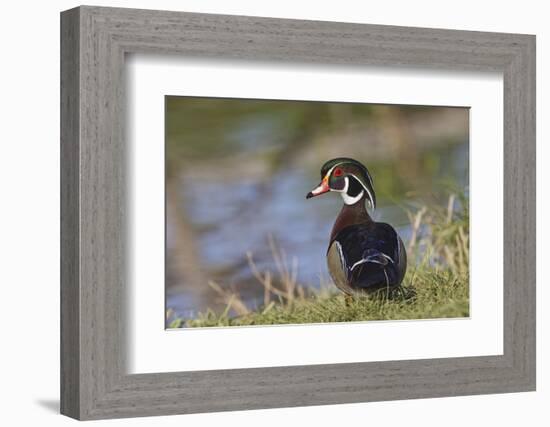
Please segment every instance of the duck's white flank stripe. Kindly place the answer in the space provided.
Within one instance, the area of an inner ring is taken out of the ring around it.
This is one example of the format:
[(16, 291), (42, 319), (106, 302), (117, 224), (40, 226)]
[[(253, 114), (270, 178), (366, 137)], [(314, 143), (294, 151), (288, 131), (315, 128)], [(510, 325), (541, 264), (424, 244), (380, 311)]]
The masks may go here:
[(381, 253), (381, 255), (387, 259), (388, 259), (393, 265), (394, 261), (391, 257), (384, 253)]
[(366, 259), (362, 259), (353, 264), (352, 268), (351, 266), (351, 271), (353, 271), (356, 266), (363, 264), (367, 262), (371, 262), (381, 264), (380, 262), (376, 261), (370, 261)]
[(339, 254), (340, 259), (342, 264), (342, 266), (347, 276), (347, 264), (343, 254), (343, 252), (341, 244), (337, 241), (335, 241)]
[[(381, 265), (385, 265), (384, 264), (377, 260), (365, 258), (363, 258), (352, 265), (351, 269), (353, 272), (353, 269), (357, 266), (367, 262), (376, 263)], [(382, 256), (388, 260), (393, 264), (394, 262), (394, 260), (390, 257), (387, 255), (383, 253), (381, 253)]]

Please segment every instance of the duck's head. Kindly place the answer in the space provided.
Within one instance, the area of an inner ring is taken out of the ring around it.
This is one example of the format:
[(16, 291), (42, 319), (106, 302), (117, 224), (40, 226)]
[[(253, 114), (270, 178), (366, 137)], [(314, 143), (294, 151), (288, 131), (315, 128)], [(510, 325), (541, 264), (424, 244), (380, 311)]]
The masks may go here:
[(373, 182), (369, 172), (365, 166), (356, 160), (349, 158), (336, 158), (326, 162), (321, 169), (321, 183), (305, 196), (307, 199), (332, 191), (340, 193), (346, 205), (352, 205), (358, 203), (364, 198), (368, 201), (373, 210), (376, 206), (376, 198), (373, 186)]

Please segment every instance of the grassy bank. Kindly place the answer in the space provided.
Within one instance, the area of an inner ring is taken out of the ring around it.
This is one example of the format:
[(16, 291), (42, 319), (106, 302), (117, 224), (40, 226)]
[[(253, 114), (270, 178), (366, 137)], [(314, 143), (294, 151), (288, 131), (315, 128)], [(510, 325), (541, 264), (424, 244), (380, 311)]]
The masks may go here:
[(424, 206), (409, 214), (413, 232), (410, 241), (406, 242), (409, 266), (401, 288), (388, 292), (384, 290), (373, 294), (345, 299), (332, 284), (324, 284), (320, 290), (297, 283), (297, 260), (288, 260), (285, 253), (277, 247), (271, 238), (269, 242), (276, 266), (276, 271), (260, 271), (254, 262), (252, 254), (247, 254), (250, 268), (264, 292), (263, 305), (256, 310), (249, 309), (237, 294), (223, 288), (216, 283), (209, 282), (226, 305), (225, 311), (217, 312), (208, 310), (194, 319), (171, 318), (172, 313), (168, 313), (171, 328), (186, 327), (292, 324), (375, 320), (416, 319), (462, 317), (469, 315), (469, 281), (468, 277), (469, 235), (468, 199), (451, 195), (446, 206)]

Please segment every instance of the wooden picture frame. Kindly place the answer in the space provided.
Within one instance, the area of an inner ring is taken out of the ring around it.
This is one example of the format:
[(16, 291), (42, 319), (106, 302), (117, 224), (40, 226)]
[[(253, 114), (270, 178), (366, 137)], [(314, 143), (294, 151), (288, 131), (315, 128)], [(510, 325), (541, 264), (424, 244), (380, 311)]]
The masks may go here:
[[(61, 13), (61, 413), (79, 419), (93, 419), (332, 404), (400, 399), (527, 391), (535, 390), (535, 36), (508, 34), (232, 16), (82, 6)], [(433, 359), (128, 375), (125, 369), (126, 326), (125, 321), (126, 243), (126, 170), (124, 116), (124, 62), (126, 53), (173, 54), (196, 57), (258, 59), (353, 66), (376, 65), (454, 70), (478, 70), (503, 72), (504, 89), (504, 260), (503, 355)]]

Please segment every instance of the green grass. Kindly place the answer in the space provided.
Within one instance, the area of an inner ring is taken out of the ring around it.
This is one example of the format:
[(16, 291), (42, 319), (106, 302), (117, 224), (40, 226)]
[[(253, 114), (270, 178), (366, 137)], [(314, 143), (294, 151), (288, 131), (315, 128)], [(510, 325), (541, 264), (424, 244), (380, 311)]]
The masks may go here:
[(285, 253), (275, 246), (273, 239), (269, 240), (277, 271), (259, 271), (253, 260), (252, 255), (248, 254), (250, 268), (264, 291), (264, 304), (258, 310), (251, 310), (243, 303), (238, 294), (225, 290), (216, 283), (209, 283), (226, 303), (226, 309), (218, 313), (210, 309), (193, 319), (171, 318), (168, 327), (172, 328), (317, 323), (386, 320), (468, 317), (469, 313), (469, 277), (468, 200), (463, 197), (450, 196), (447, 206), (422, 207), (409, 215), (413, 230), (411, 240), (406, 243), (409, 262), (408, 271), (401, 287), (391, 291), (382, 290), (377, 293), (346, 298), (331, 284), (326, 284), (319, 290), (296, 282), (297, 260), (288, 261)]

